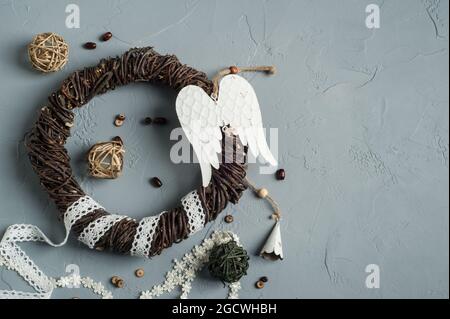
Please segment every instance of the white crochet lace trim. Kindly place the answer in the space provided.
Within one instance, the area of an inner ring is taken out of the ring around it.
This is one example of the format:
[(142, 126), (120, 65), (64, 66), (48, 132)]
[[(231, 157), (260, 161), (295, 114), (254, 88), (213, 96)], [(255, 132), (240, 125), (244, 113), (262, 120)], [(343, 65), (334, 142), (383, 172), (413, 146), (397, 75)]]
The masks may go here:
[(130, 249), (130, 254), (134, 256), (144, 257), (148, 257), (156, 227), (157, 227), (161, 215), (166, 212), (163, 212), (156, 216), (152, 216), (144, 218), (140, 221), (133, 241), (131, 251)]
[(70, 227), (74, 225), (76, 221), (90, 213), (98, 209), (103, 209), (103, 207), (95, 201), (89, 196), (83, 196), (69, 206), (66, 211), (64, 215), (64, 220), (65, 224), (70, 226)]
[(89, 223), (83, 230), (79, 236), (78, 240), (86, 244), (89, 248), (94, 249), (95, 245), (109, 229), (122, 220), (128, 218), (127, 216), (111, 214), (102, 216), (95, 220)]
[[(53, 247), (59, 247), (64, 245), (67, 241), (71, 228), (76, 221), (82, 217), (102, 207), (87, 195), (80, 198), (69, 207), (64, 215), (64, 222), (66, 234), (64, 240), (58, 244), (51, 241), (37, 226), (26, 224), (17, 224), (8, 227), (0, 243), (0, 266), (4, 266), (9, 269), (15, 271), (27, 281), (36, 291), (35, 293), (17, 291), (13, 290), (0, 290), (0, 298), (4, 299), (7, 298), (50, 298), (54, 288), (57, 287), (56, 280), (45, 275), (39, 268), (25, 253), (17, 244), (21, 242), (32, 242), (39, 241), (44, 242)], [(92, 289), (106, 298), (112, 297), (108, 291), (100, 289)], [(93, 281), (86, 276), (88, 284)], [(96, 288), (102, 288), (97, 285)]]
[(182, 198), (181, 203), (183, 208), (187, 215), (189, 224), (190, 234), (191, 235), (197, 232), (203, 228), (205, 223), (205, 213), (203, 208), (197, 191), (192, 191)]
[[(42, 296), (52, 290), (52, 283), (48, 277), (42, 272), (26, 254), (24, 254), (20, 247), (13, 242), (2, 242), (0, 249), (0, 253), (4, 260), (4, 263), (8, 265), (8, 268), (15, 271), (20, 274), (23, 274), (23, 278)], [(29, 225), (19, 225), (22, 226), (31, 226)], [(2, 294), (5, 293), (1, 290)]]

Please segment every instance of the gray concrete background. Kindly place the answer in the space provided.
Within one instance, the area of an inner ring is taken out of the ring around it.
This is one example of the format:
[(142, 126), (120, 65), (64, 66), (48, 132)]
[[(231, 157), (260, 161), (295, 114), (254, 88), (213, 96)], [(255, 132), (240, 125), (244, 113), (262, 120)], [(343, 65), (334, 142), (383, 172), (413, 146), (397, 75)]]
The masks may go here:
[[(181, 256), (214, 229), (230, 229), (238, 234), (251, 255), (251, 268), (242, 282), (242, 298), (448, 298), (449, 274), (449, 144), (448, 1), (222, 1), (195, 0), (179, 1), (0, 1), (0, 227), (2, 231), (12, 223), (34, 223), (57, 241), (63, 237), (63, 226), (56, 218), (56, 209), (48, 200), (30, 166), (21, 142), (23, 135), (32, 125), (47, 96), (72, 71), (97, 62), (101, 57), (120, 54), (132, 46), (153, 46), (162, 53), (174, 53), (184, 62), (213, 75), (219, 68), (230, 65), (275, 64), (280, 72), (274, 77), (248, 76), (260, 99), (265, 127), (279, 128), (279, 163), (288, 172), (286, 181), (277, 183), (271, 175), (260, 175), (256, 164), (250, 166), (249, 175), (256, 182), (269, 188), (284, 212), (283, 229), (285, 261), (273, 263), (265, 261), (255, 255), (272, 225), (268, 206), (247, 193), (238, 205), (227, 209), (236, 219), (228, 226), (220, 218), (194, 237), (165, 251), (161, 256), (148, 260), (91, 251), (72, 239), (66, 246), (56, 249), (40, 244), (21, 245), (49, 275), (61, 276), (67, 264), (79, 264), (82, 273), (106, 283), (111, 275), (121, 275), (128, 285), (121, 290), (111, 288), (116, 298), (136, 298), (139, 292), (161, 282), (173, 259)], [(181, 196), (199, 184), (199, 166), (171, 164), (169, 131), (178, 125), (174, 109), (175, 94), (170, 90), (135, 84), (97, 98), (79, 112), (69, 145), (74, 167), (85, 190), (108, 209), (140, 218), (173, 206)], [(58, 32), (70, 43), (70, 60), (64, 71), (44, 76), (31, 70), (26, 59), (26, 46), (34, 34), (48, 31)], [(127, 148), (125, 175), (116, 181), (100, 181), (87, 178), (83, 156), (91, 144), (121, 135)], [(195, 282), (191, 298), (223, 298), (227, 293), (220, 282), (212, 281), (204, 271)], [(381, 6), (381, 29), (371, 31), (365, 27), (365, 6), (372, 2)], [(381, 272), (381, 289), (366, 289), (365, 284), (365, 266), (372, 263), (379, 264)], [(66, 29), (65, 6), (70, 3), (80, 4), (81, 29)], [(1, 269), (0, 289), (30, 289), (13, 273)], [(141, 126), (139, 120), (148, 116), (168, 116), (171, 125), (163, 128)], [(116, 35), (110, 42), (98, 44), (96, 51), (83, 50), (82, 43), (96, 40), (106, 30)], [(54, 297), (94, 297), (85, 290), (56, 290)], [(123, 112), (129, 117), (122, 128), (112, 126), (114, 115)], [(271, 278), (265, 289), (256, 290), (252, 284), (263, 274)], [(148, 185), (148, 178), (159, 175), (165, 184), (159, 191)], [(142, 279), (134, 278), (133, 270), (144, 267), (147, 275)]]

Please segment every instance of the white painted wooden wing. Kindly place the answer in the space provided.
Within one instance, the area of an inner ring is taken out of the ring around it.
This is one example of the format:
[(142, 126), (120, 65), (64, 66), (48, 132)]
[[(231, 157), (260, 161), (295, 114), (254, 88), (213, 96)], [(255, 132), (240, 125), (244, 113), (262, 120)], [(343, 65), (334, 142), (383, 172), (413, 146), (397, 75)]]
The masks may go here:
[(222, 153), (221, 144), (221, 127), (229, 124), (236, 132), (244, 145), (248, 145), (250, 150), (255, 157), (260, 155), (272, 165), (276, 165), (276, 161), (270, 151), (265, 139), (262, 123), (261, 113), (256, 95), (250, 84), (242, 77), (235, 75), (227, 75), (220, 83), (218, 101), (214, 100), (203, 91), (200, 87), (191, 85), (184, 88), (179, 92), (176, 102), (176, 110), (181, 125), (188, 139), (192, 145), (200, 165), (202, 174), (202, 181), (204, 188), (209, 184), (211, 177), (211, 165), (218, 170), (219, 166), (218, 153)]

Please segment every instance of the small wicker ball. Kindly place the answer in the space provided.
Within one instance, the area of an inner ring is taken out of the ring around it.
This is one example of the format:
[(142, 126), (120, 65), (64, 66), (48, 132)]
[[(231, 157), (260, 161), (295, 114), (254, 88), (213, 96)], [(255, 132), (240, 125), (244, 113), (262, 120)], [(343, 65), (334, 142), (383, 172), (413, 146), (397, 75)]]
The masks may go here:
[(209, 258), (208, 270), (212, 276), (218, 278), (224, 282), (229, 283), (237, 282), (242, 277), (247, 274), (249, 263), (248, 264), (249, 257), (245, 249), (232, 240), (224, 244), (216, 245), (211, 252)]
[(58, 71), (67, 63), (69, 54), (69, 47), (62, 37), (54, 33), (42, 33), (35, 36), (32, 41), (28, 46), (28, 53), (29, 59), (33, 67), (37, 70), (46, 73)]
[(92, 146), (88, 153), (89, 170), (89, 174), (93, 177), (105, 179), (114, 179), (118, 177), (122, 171), (123, 165), (123, 156), (125, 152), (123, 145), (121, 141), (112, 141), (106, 142), (98, 143)]

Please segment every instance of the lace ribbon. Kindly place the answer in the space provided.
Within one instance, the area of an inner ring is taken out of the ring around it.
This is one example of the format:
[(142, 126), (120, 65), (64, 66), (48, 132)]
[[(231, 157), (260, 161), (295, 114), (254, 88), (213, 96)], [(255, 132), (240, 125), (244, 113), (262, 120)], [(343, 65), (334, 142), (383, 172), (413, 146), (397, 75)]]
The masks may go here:
[(190, 234), (191, 235), (203, 229), (205, 222), (205, 217), (206, 215), (202, 205), (197, 191), (192, 191), (182, 198), (181, 203), (185, 212), (186, 212), (188, 219)]
[(151, 245), (155, 231), (160, 219), (160, 216), (165, 213), (165, 211), (160, 214), (156, 216), (152, 216), (144, 218), (140, 221), (133, 241), (132, 246), (130, 253), (132, 256), (147, 257), (149, 256)]
[(130, 219), (126, 216), (112, 214), (110, 215), (106, 215), (99, 218), (89, 223), (87, 227), (83, 229), (82, 233), (79, 235), (78, 240), (82, 242), (87, 245), (90, 249), (94, 249), (95, 245), (104, 234), (117, 223), (124, 219)]
[[(83, 196), (73, 203), (64, 214), (65, 236), (61, 243), (55, 243), (46, 236), (37, 226), (28, 224), (16, 224), (8, 227), (0, 243), (0, 265), (16, 272), (25, 279), (27, 283), (35, 289), (35, 293), (10, 290), (0, 290), (0, 299), (13, 298), (24, 298), (45, 299), (50, 298), (54, 289), (59, 286), (57, 281), (43, 273), (17, 244), (23, 242), (44, 242), (53, 247), (63, 246), (67, 241), (71, 228), (81, 218), (103, 207), (88, 196)], [(162, 213), (158, 215), (142, 219), (139, 224), (130, 253), (135, 256), (148, 257), (154, 234)], [(110, 214), (101, 217), (91, 222), (81, 233), (78, 239), (92, 249), (107, 231), (117, 223), (124, 219), (131, 219), (127, 216)], [(190, 236), (203, 228), (205, 221), (205, 214), (197, 192), (193, 191), (182, 198), (181, 203), (188, 217)], [(93, 291), (106, 297), (111, 295), (99, 283)], [(80, 282), (88, 288), (94, 286), (89, 277), (87, 281), (81, 277)]]
[(71, 228), (77, 220), (93, 211), (102, 207), (87, 195), (79, 199), (68, 208), (64, 216), (65, 236), (61, 243), (55, 243), (46, 236), (37, 226), (28, 224), (16, 224), (8, 227), (0, 243), (0, 265), (6, 266), (7, 268), (16, 272), (31, 286), (37, 291), (34, 293), (17, 291), (13, 290), (0, 290), (0, 299), (30, 298), (33, 299), (47, 299), (51, 297), (53, 290), (56, 286), (55, 280), (45, 275), (17, 244), (21, 242), (44, 242), (53, 247), (60, 247), (66, 244)]

